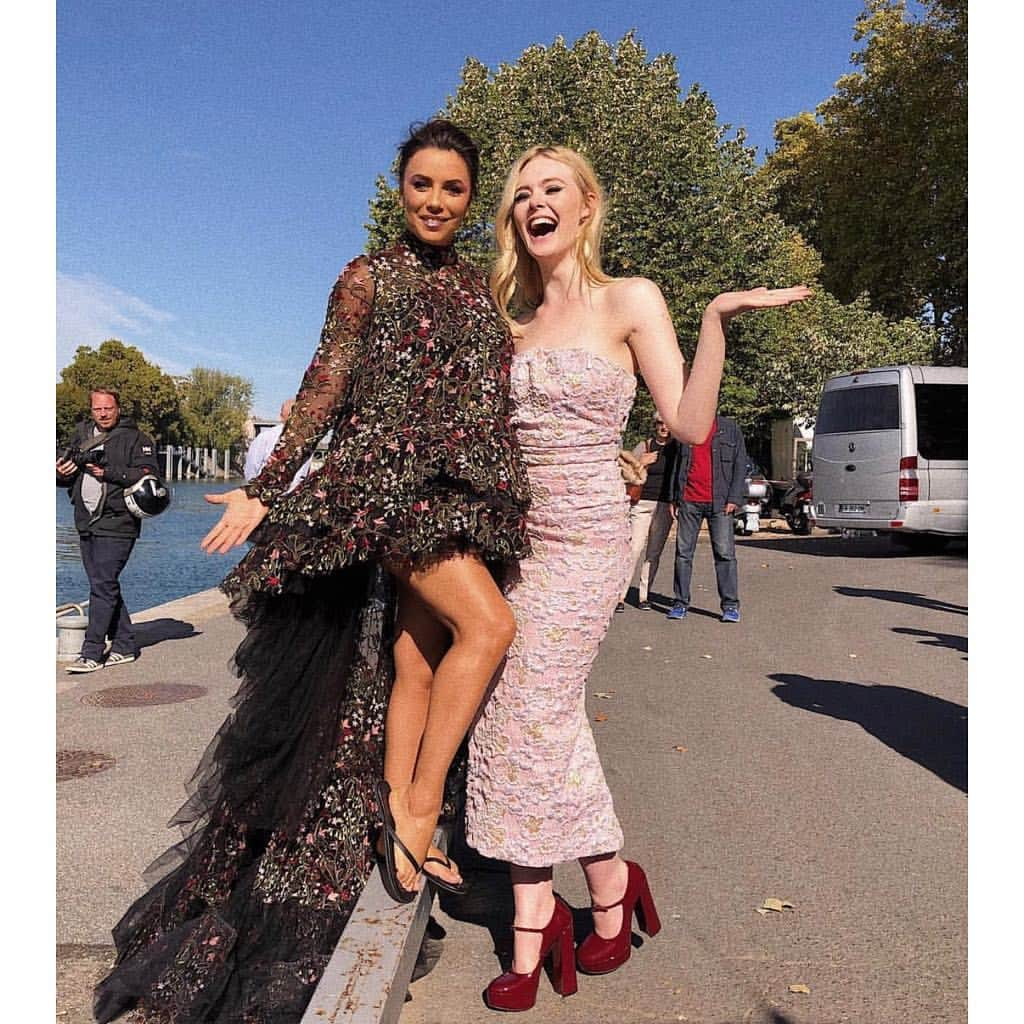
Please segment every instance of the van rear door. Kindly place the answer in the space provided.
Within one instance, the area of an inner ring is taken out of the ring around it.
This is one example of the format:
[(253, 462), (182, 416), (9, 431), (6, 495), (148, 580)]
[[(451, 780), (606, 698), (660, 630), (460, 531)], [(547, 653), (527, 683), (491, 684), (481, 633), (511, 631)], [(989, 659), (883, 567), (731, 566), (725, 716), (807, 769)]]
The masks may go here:
[(933, 367), (913, 367), (916, 419), (916, 438), (920, 495), (925, 520), (915, 524), (918, 529), (928, 529), (943, 533), (967, 533), (968, 523), (967, 371), (963, 368)]
[(858, 521), (887, 522), (897, 516), (899, 505), (899, 464), (901, 456), (900, 369), (888, 369), (834, 378), (825, 384), (815, 426), (813, 495), (819, 519), (836, 520), (856, 526)]

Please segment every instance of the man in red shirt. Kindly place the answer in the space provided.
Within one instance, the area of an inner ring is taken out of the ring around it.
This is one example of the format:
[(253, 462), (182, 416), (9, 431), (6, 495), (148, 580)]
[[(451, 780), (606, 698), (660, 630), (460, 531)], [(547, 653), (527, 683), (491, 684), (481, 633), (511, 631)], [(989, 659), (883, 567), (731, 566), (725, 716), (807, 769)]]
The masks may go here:
[(733, 514), (744, 498), (747, 456), (742, 433), (734, 420), (718, 415), (708, 436), (701, 445), (681, 445), (674, 469), (671, 488), (676, 507), (677, 534), (674, 579), (674, 604), (666, 616), (673, 620), (685, 619), (689, 606), (693, 556), (701, 523), (707, 519), (713, 554), (723, 622), (740, 622)]

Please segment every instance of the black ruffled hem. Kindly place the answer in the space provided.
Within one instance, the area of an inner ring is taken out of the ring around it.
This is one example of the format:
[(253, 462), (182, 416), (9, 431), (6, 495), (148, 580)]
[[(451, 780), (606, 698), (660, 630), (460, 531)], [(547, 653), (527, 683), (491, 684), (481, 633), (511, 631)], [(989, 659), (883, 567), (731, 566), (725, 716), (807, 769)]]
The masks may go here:
[(475, 551), (488, 563), (507, 564), (529, 556), (524, 507), (504, 497), (468, 497), (453, 503), (450, 487), (429, 491), (400, 511), (336, 523), (325, 515), (317, 521), (282, 519), (283, 512), (269, 516), (261, 526), (256, 542), (220, 586), (235, 601), (257, 592), (281, 593), (305, 586), (305, 580), (337, 572), (362, 563), (392, 563), (423, 569), (457, 553)]
[(287, 1024), (298, 1021), (372, 868), (372, 834), (379, 817), (372, 785), (383, 769), (383, 725), (393, 674), (394, 589), (387, 574), (371, 564), (308, 580), (288, 593), (252, 592), (236, 601), (232, 611), (250, 627), (233, 660), (243, 681), (233, 700), (235, 708), (209, 746), (189, 786), (192, 795), (170, 824), (182, 827), (185, 837), (152, 865), (145, 875), (153, 887), (133, 904), (113, 931), (118, 963), (96, 989), (94, 1011), (101, 1024), (137, 1006), (135, 1021), (182, 1024)]

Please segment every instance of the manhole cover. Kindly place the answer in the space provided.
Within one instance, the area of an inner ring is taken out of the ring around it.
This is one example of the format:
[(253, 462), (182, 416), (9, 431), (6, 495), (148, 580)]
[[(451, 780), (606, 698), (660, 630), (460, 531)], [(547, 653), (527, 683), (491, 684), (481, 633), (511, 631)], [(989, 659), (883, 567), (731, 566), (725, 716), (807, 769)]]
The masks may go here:
[(87, 776), (101, 772), (113, 766), (116, 762), (115, 758), (105, 754), (92, 751), (74, 750), (58, 750), (56, 755), (57, 781), (60, 782)]
[(132, 707), (176, 703), (201, 697), (208, 692), (205, 688), (193, 685), (156, 683), (147, 686), (133, 685), (109, 688), (84, 695), (81, 699), (81, 703), (105, 707)]

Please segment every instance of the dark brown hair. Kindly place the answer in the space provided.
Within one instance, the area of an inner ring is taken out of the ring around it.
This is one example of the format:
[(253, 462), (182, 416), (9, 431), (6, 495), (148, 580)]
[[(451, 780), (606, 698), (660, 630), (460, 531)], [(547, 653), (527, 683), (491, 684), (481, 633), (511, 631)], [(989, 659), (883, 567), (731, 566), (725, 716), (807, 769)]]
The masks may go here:
[(477, 184), (479, 161), (479, 149), (471, 137), (462, 129), (444, 118), (436, 118), (426, 122), (411, 125), (409, 137), (399, 146), (398, 180), (401, 185), (407, 165), (415, 153), (426, 148), (434, 148), (453, 151), (463, 159), (469, 171), (471, 197), (475, 195)]

